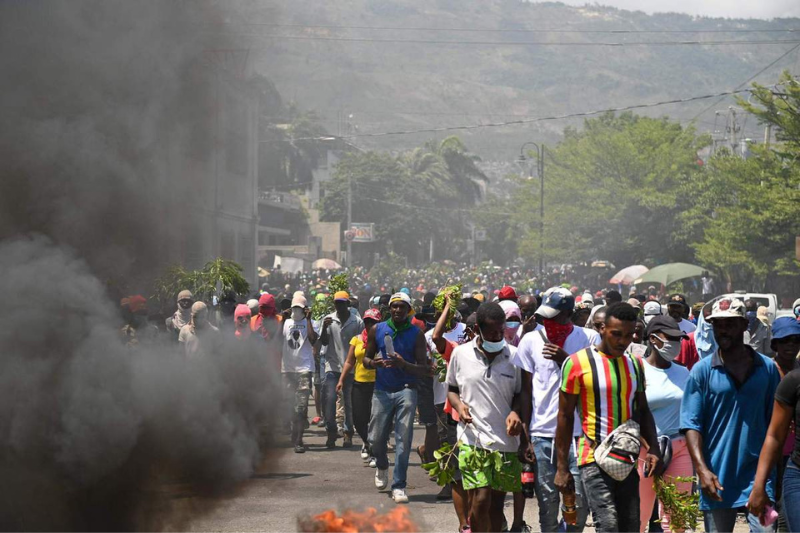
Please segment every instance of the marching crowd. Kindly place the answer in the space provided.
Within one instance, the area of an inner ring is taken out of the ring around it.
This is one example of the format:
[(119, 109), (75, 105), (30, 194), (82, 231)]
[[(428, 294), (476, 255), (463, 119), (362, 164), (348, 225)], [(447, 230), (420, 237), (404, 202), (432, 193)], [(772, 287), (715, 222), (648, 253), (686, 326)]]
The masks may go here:
[[(306, 452), (302, 436), (311, 423), (326, 429), (328, 448), (353, 446), (356, 433), (361, 441), (361, 459), (375, 469), (374, 484), (379, 491), (390, 488), (394, 502), (407, 503), (406, 483), (410, 454), (415, 450), (424, 464), (435, 461), (434, 453), (444, 442), (456, 447), (458, 465), (453, 482), (444, 486), (437, 498), (452, 499), (461, 531), (530, 531), (524, 520), (523, 470), (534, 472), (540, 531), (582, 531), (591, 515), (596, 531), (679, 531), (657, 500), (654, 479), (671, 479), (679, 491), (698, 491), (706, 531), (732, 531), (738, 515), (744, 513), (751, 531), (800, 530), (800, 439), (794, 429), (800, 415), (800, 298), (794, 304), (794, 316), (770, 319), (755, 301), (726, 297), (690, 307), (684, 295), (634, 294), (626, 302), (615, 289), (595, 293), (561, 286), (530, 295), (505, 286), (493, 292), (476, 290), (459, 301), (447, 292), (442, 310), (434, 307), (435, 290), (412, 299), (412, 289), (359, 298), (342, 290), (333, 294), (334, 312), (315, 320), (303, 290), (279, 301), (268, 292), (245, 304), (221, 300), (215, 321), (206, 305), (184, 290), (178, 295), (176, 312), (165, 321), (166, 331), (179, 343), (187, 358), (216, 353), (225, 336), (263, 348), (280, 372), (286, 407), (283, 423), (296, 453)], [(129, 322), (120, 330), (125, 343), (143, 342), (158, 331), (146, 322), (146, 300), (132, 296), (123, 302)], [(415, 417), (425, 430), (424, 444), (412, 450)], [(513, 494), (514, 516), (509, 524), (502, 510), (508, 492)], [(497, 451), (502, 469), (475, 459)], [(309, 421), (309, 399), (313, 394), (318, 415)], [(389, 473), (390, 439), (393, 435), (394, 469)]]

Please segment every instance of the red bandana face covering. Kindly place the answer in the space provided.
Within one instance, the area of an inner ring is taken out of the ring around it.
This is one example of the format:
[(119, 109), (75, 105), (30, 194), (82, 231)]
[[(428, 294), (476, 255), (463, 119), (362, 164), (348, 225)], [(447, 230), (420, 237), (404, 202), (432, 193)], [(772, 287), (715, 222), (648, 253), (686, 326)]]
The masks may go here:
[(567, 338), (573, 330), (574, 325), (571, 321), (566, 324), (561, 324), (551, 319), (544, 319), (543, 324), (547, 338), (550, 342), (557, 345), (562, 349)]

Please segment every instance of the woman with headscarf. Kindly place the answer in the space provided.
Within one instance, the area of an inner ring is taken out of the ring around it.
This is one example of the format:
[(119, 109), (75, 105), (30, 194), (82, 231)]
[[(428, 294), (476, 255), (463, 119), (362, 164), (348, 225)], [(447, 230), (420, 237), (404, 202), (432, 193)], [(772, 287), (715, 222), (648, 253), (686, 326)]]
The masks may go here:
[(174, 314), (166, 319), (166, 329), (177, 339), (182, 328), (190, 322), (191, 318), (191, 308), (194, 303), (193, 295), (191, 291), (187, 290), (183, 290), (179, 292), (177, 299), (177, 309)]
[(250, 327), (254, 333), (258, 333), (263, 340), (267, 345), (267, 359), (279, 378), (282, 356), (282, 345), (283, 341), (281, 327), (281, 317), (277, 314), (275, 298), (266, 292), (259, 297), (259, 313), (251, 318)]
[(238, 304), (235, 309), (234, 314), (234, 326), (235, 328), (234, 333), (236, 340), (249, 340), (253, 331), (248, 327), (251, 319), (251, 310), (246, 304)]
[(181, 329), (178, 340), (183, 345), (185, 355), (189, 358), (196, 358), (214, 354), (218, 351), (219, 345), (219, 330), (209, 322), (208, 317), (209, 311), (205, 303), (201, 302), (195, 302), (191, 308), (191, 321)]
[(507, 343), (513, 346), (517, 347), (521, 338), (519, 334), (522, 321), (522, 315), (521, 310), (518, 304), (511, 300), (503, 300), (498, 303), (504, 311), (506, 317), (506, 321), (504, 333), (504, 337)]

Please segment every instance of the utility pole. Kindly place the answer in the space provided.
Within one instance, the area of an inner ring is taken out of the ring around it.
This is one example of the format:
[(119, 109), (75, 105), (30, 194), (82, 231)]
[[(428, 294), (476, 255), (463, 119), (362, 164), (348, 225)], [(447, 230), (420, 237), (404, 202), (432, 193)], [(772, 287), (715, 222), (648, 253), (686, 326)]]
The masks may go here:
[(543, 274), (544, 270), (544, 158), (545, 146), (532, 142), (526, 142), (520, 149), (519, 161), (521, 168), (528, 159), (525, 155), (524, 151), (526, 146), (531, 145), (536, 148), (537, 156), (537, 167), (540, 180), (540, 206), (539, 229), (539, 275)]
[[(352, 228), (352, 189), (350, 172), (348, 174), (348, 178), (347, 182), (348, 186), (347, 191), (347, 228), (346, 232), (350, 232)], [(352, 267), (352, 239), (346, 238), (346, 267)]]

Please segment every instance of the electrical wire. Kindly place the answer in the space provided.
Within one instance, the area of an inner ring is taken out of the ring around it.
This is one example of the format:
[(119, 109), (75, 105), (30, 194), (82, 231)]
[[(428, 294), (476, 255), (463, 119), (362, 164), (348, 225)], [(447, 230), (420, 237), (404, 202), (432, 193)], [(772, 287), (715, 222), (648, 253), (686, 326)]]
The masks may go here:
[[(753, 75), (735, 87), (734, 92), (742, 88), (787, 56), (799, 48), (800, 48), (800, 44), (799, 43), (785, 52), (773, 61)], [(699, 117), (711, 109), (717, 106), (727, 95), (723, 95), (723, 96), (702, 110), (693, 117), (691, 121), (695, 121)]]
[(590, 34), (665, 34), (688, 33), (694, 34), (701, 33), (792, 33), (800, 31), (800, 29), (790, 28), (762, 29), (706, 29), (664, 30), (648, 29), (644, 30), (626, 29), (593, 30), (577, 29), (513, 28), (500, 28), (496, 29), (488, 28), (409, 27), (387, 26), (316, 25), (310, 24), (292, 24), (245, 22), (232, 22), (228, 21), (223, 24), (230, 25), (255, 26), (277, 28), (310, 29), (355, 30), (394, 31), (434, 31), (472, 33), (567, 33)]
[(689, 41), (657, 41), (617, 42), (580, 42), (520, 41), (484, 41), (470, 40), (466, 41), (427, 39), (400, 39), (378, 38), (334, 37), (264, 34), (238, 34), (246, 36), (269, 38), (283, 40), (294, 40), (332, 42), (367, 43), (412, 44), (457, 45), (500, 46), (566, 46), (589, 47), (617, 47), (640, 46), (690, 46), (694, 45), (705, 46), (750, 45), (775, 45), (800, 43), (799, 39), (759, 40)]
[[(617, 112), (655, 107), (673, 104), (679, 104), (749, 92), (749, 88), (678, 99), (632, 105), (582, 112), (515, 120), (511, 121), (446, 127), (426, 128), (411, 130), (404, 130), (343, 135), (334, 137), (338, 139), (346, 139), (405, 135), (423, 133), (435, 133), (470, 130), (529, 124), (546, 121), (560, 120), (572, 118), (591, 116), (608, 112)], [(332, 136), (327, 137), (311, 137), (290, 139), (264, 140), (259, 142), (288, 142), (304, 140), (315, 140), (319, 141), (330, 140)]]

